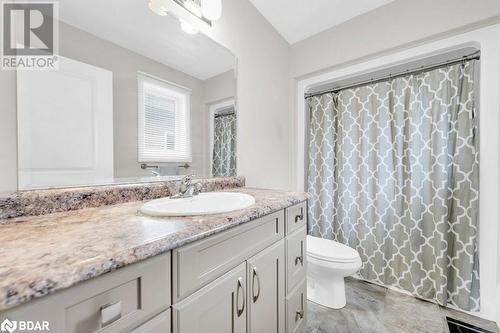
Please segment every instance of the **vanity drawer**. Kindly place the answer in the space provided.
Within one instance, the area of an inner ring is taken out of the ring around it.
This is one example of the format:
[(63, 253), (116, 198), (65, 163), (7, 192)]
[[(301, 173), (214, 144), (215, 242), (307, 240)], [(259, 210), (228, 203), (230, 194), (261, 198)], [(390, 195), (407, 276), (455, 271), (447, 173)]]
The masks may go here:
[(286, 230), (286, 235), (288, 235), (302, 227), (306, 226), (307, 222), (307, 202), (305, 201), (299, 204), (286, 208), (285, 212), (286, 218), (286, 222), (285, 226)]
[(286, 301), (286, 311), (287, 333), (299, 333), (303, 331), (306, 322), (306, 318), (307, 310), (306, 312), (307, 293), (306, 295), (307, 287), (306, 281), (304, 278), (291, 293), (287, 296)]
[(173, 251), (173, 289), (174, 303), (184, 298), (243, 262), (248, 258), (284, 237), (284, 211), (282, 210), (224, 232), (188, 245)]
[(7, 317), (12, 320), (49, 321), (50, 332), (81, 333), (99, 332), (110, 333), (128, 331), (158, 313), (167, 309), (171, 302), (171, 288), (170, 284), (171, 266), (171, 252), (117, 270), (31, 302), (1, 313), (0, 318)]
[(168, 309), (148, 321), (142, 325), (131, 331), (130, 333), (171, 333), (171, 309)]
[(306, 277), (306, 235), (307, 235), (305, 226), (292, 234), (286, 237), (286, 260), (287, 278), (286, 282), (287, 288), (287, 292), (291, 292), (292, 289), (302, 280)]
[(111, 327), (112, 323), (117, 323), (140, 310), (140, 293), (141, 295), (140, 277), (133, 277), (131, 280), (120, 285), (112, 288), (79, 303), (71, 306), (66, 309), (66, 329), (70, 332), (95, 332), (106, 327)]

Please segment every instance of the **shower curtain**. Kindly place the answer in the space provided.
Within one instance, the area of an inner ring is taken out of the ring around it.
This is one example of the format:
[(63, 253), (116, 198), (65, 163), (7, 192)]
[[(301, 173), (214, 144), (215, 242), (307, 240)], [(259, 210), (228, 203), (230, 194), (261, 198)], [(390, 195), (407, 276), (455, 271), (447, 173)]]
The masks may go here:
[(362, 258), (361, 278), (381, 284), (399, 288), (421, 298), (432, 300), (442, 305), (453, 305), (465, 310), (479, 311), (478, 208), (479, 185), (478, 122), (474, 102), (474, 70), (476, 61), (469, 61), (425, 72), (309, 98), (308, 169), (308, 192), (312, 195), (309, 206), (309, 234), (338, 241), (356, 249)]
[(214, 140), (212, 166), (212, 175), (215, 177), (221, 177), (236, 176), (236, 116), (234, 112), (233, 113), (220, 115), (216, 115), (214, 121)]

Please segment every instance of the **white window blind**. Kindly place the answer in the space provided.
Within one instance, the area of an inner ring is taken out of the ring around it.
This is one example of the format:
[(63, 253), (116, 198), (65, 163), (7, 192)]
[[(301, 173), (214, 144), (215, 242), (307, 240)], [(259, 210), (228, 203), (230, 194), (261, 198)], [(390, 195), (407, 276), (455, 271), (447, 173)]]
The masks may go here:
[(191, 154), (190, 131), (190, 91), (181, 87), (166, 82), (144, 74), (138, 74), (138, 118), (138, 162), (191, 162), (192, 158)]

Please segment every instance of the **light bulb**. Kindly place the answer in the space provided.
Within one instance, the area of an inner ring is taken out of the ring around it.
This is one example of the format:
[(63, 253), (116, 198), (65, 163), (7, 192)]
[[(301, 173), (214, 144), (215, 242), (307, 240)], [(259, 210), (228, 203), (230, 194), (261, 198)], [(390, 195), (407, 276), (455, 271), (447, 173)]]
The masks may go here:
[(156, 0), (150, 0), (148, 4), (150, 9), (155, 13), (158, 15), (162, 16), (166, 16), (167, 15), (167, 11), (164, 7), (160, 6)]
[(220, 18), (222, 13), (222, 0), (201, 0), (201, 10), (204, 17), (212, 21), (214, 21)]
[(200, 31), (195, 27), (191, 25), (191, 24), (186, 21), (182, 19), (179, 19), (179, 20), (181, 24), (181, 28), (185, 33), (190, 34), (196, 34)]

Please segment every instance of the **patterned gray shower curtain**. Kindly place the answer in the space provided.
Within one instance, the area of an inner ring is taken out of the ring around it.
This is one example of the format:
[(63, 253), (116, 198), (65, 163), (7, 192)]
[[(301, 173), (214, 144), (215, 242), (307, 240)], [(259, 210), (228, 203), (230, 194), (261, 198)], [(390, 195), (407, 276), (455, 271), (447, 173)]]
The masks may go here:
[(418, 297), (435, 301), (442, 305), (450, 304), (465, 310), (479, 311), (478, 209), (479, 203), (479, 165), (478, 124), (474, 103), (474, 74), (476, 61), (469, 61), (421, 73), (341, 91), (336, 94), (329, 93), (308, 98), (310, 110), (308, 141), (308, 191), (312, 196), (309, 207), (309, 232), (313, 235), (338, 241), (356, 249), (362, 258), (361, 278), (408, 291)]
[(212, 164), (212, 175), (215, 177), (227, 177), (236, 175), (236, 115), (233, 111), (233, 113), (216, 116), (214, 122), (214, 142)]

